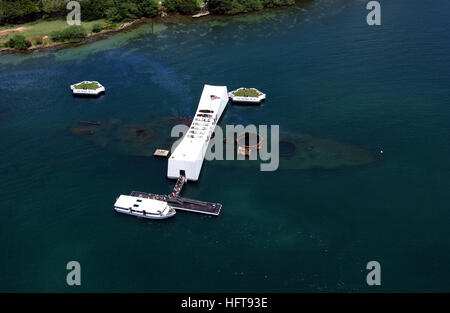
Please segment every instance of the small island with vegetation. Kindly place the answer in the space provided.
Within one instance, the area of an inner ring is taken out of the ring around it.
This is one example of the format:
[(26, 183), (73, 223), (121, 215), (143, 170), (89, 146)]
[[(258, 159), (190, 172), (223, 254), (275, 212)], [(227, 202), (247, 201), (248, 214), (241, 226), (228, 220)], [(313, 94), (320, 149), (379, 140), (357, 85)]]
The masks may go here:
[(172, 14), (203, 16), (208, 14), (217, 15), (232, 15), (258, 11), (263, 9), (293, 5), (297, 2), (310, 0), (163, 0), (87, 0), (79, 1), (81, 7), (82, 25), (69, 26), (65, 18), (69, 12), (66, 7), (67, 0), (18, 0), (14, 1), (0, 0), (0, 50), (12, 51), (16, 50), (23, 51), (59, 46), (65, 46), (71, 43), (77, 43), (86, 42), (88, 37), (96, 37), (101, 34), (116, 32), (158, 16), (162, 17)]
[(105, 93), (105, 88), (99, 82), (95, 81), (84, 81), (79, 83), (71, 85), (70, 88), (72, 90), (72, 94), (75, 96), (97, 96)]
[(95, 90), (101, 87), (101, 85), (97, 82), (93, 82), (85, 81), (74, 85), (74, 88), (77, 89), (84, 89)]
[(263, 94), (255, 88), (240, 88), (236, 90), (231, 93), (235, 96), (242, 97), (258, 97)]
[(229, 98), (230, 98), (232, 102), (238, 103), (253, 104), (259, 104), (265, 101), (266, 95), (260, 91), (254, 88), (246, 88), (242, 87), (233, 91), (229, 92)]

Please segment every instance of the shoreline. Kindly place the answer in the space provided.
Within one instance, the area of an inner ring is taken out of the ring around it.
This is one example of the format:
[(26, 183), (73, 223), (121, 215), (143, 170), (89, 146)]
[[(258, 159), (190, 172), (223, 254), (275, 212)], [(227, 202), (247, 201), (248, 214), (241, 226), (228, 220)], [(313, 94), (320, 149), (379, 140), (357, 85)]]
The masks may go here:
[(150, 18), (148, 17), (143, 17), (125, 22), (121, 26), (116, 29), (111, 29), (103, 30), (97, 33), (90, 33), (79, 42), (55, 42), (46, 45), (32, 46), (25, 50), (19, 50), (12, 48), (0, 48), (0, 55), (15, 54), (29, 54), (34, 52), (56, 50), (84, 45), (95, 41), (104, 39), (110, 36), (124, 31), (131, 30), (145, 24), (159, 20), (169, 20), (172, 18), (180, 18), (189, 19), (193, 21), (208, 19), (218, 19), (251, 14), (257, 14), (269, 10), (281, 10), (292, 7), (294, 6), (282, 6), (275, 8), (268, 8), (255, 12), (249, 12), (230, 15), (221, 15), (209, 14), (198, 17), (187, 15), (182, 15), (178, 13)]
[(103, 30), (97, 33), (92, 33), (88, 34), (85, 38), (78, 42), (54, 42), (50, 44), (46, 45), (32, 46), (25, 50), (19, 50), (12, 48), (4, 48), (0, 49), (0, 55), (11, 54), (27, 54), (32, 53), (38, 51), (53, 50), (57, 50), (65, 48), (74, 47), (86, 44), (109, 37), (111, 35), (127, 30), (133, 29), (133, 28), (151, 21), (155, 18), (149, 18), (143, 17), (138, 19), (132, 20), (125, 22), (119, 27), (116, 29), (111, 29)]

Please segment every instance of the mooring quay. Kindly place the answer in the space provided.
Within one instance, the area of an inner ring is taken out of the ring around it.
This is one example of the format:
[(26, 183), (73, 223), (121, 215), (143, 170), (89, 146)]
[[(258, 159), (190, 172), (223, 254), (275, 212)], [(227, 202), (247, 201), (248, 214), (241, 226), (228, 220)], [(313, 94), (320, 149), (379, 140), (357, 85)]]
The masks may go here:
[(134, 197), (150, 199), (158, 200), (166, 202), (173, 208), (177, 210), (182, 210), (197, 213), (207, 214), (210, 215), (217, 216), (221, 213), (222, 205), (218, 203), (213, 203), (190, 199), (177, 196), (173, 197), (170, 195), (161, 195), (137, 191), (133, 191), (130, 195)]
[(131, 197), (148, 199), (157, 200), (161, 202), (166, 202), (169, 207), (176, 210), (180, 210), (217, 216), (219, 215), (221, 211), (222, 205), (218, 203), (213, 203), (180, 197), (180, 194), (183, 187), (187, 180), (184, 175), (180, 175), (175, 185), (171, 194), (167, 195), (161, 195), (149, 193), (144, 192), (134, 191), (130, 194)]

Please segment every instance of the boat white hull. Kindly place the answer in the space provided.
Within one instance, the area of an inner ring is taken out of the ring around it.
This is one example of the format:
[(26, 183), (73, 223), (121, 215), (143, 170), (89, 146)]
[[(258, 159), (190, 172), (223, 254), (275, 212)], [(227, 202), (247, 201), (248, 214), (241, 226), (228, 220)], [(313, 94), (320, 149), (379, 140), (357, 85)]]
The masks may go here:
[(170, 213), (166, 215), (162, 215), (146, 214), (134, 212), (130, 212), (130, 210), (127, 210), (115, 207), (115, 211), (119, 213), (130, 215), (142, 218), (151, 219), (165, 219), (173, 217), (176, 213), (176, 212), (173, 208), (173, 212)]

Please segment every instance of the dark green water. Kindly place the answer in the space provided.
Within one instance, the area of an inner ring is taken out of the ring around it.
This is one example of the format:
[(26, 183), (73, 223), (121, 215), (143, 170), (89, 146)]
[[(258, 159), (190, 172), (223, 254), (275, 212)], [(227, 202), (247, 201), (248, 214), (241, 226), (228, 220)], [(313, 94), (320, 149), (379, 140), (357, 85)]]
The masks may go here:
[[(382, 27), (367, 27), (365, 1), (319, 0), (308, 6), (224, 19), (169, 19), (84, 46), (59, 51), (0, 56), (0, 291), (309, 291), (450, 291), (448, 265), (450, 261), (449, 161), (450, 151), (450, 38), (448, 30), (450, 11), (449, 1), (382, 1)], [(223, 117), (224, 123), (279, 124), (282, 129), (353, 144), (373, 152), (384, 151), (384, 161), (354, 167), (266, 172), (206, 162), (199, 183), (186, 185), (183, 196), (223, 203), (223, 215), (213, 218), (179, 212), (175, 218), (161, 222), (140, 220), (115, 214), (112, 207), (116, 195), (134, 190), (167, 193), (174, 183), (165, 179), (166, 163), (149, 157), (137, 157), (87, 141), (68, 130), (79, 120), (125, 119), (133, 123), (144, 123), (154, 116), (193, 115), (204, 83), (226, 85), (231, 89), (254, 85), (268, 94), (268, 100), (263, 107), (247, 109), (229, 106)], [(108, 89), (107, 95), (99, 99), (72, 99), (68, 85), (86, 79), (100, 80)], [(373, 259), (382, 264), (382, 286), (367, 287), (365, 265)], [(66, 263), (72, 260), (81, 262), (82, 286), (66, 286)]]

